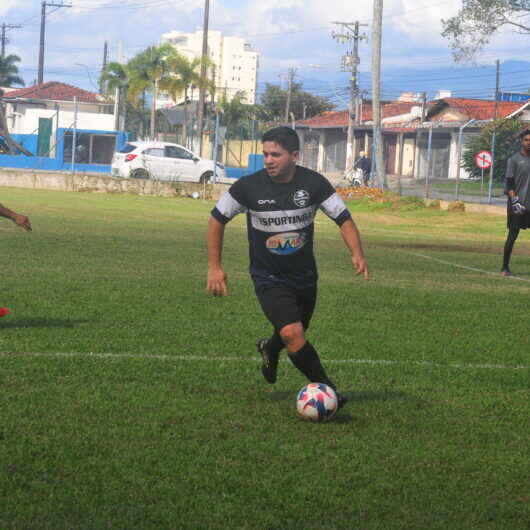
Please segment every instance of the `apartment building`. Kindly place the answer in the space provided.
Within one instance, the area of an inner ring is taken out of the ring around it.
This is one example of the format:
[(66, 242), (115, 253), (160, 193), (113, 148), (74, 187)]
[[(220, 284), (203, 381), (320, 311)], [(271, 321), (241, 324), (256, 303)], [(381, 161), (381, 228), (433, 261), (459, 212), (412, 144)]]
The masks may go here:
[[(214, 66), (210, 68), (208, 74), (211, 79), (215, 79), (216, 95), (216, 101), (225, 93), (229, 100), (239, 91), (243, 91), (246, 96), (246, 102), (253, 105), (256, 100), (256, 93), (259, 62), (259, 53), (251, 48), (250, 44), (246, 43), (243, 38), (234, 36), (223, 36), (221, 32), (213, 30), (208, 32), (208, 54)], [(171, 43), (179, 52), (190, 59), (202, 56), (202, 30), (191, 33), (186, 33), (179, 31), (172, 31), (161, 35), (161, 43)], [(198, 90), (193, 90), (191, 94), (192, 99), (198, 100), (199, 94)]]

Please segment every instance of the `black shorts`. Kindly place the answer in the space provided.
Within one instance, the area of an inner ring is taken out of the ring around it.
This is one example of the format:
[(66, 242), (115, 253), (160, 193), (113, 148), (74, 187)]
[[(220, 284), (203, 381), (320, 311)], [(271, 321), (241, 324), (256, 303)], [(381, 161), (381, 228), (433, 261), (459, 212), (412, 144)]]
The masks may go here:
[(265, 315), (272, 324), (275, 330), (279, 332), (284, 326), (297, 322), (302, 322), (304, 329), (308, 329), (310, 321), (312, 317), (316, 303), (317, 295), (317, 285), (300, 289), (285, 286), (277, 285), (275, 286), (255, 286), (255, 292)]
[(523, 215), (518, 215), (514, 214), (509, 204), (508, 206), (507, 211), (507, 225), (508, 229), (525, 229), (530, 228), (530, 211), (528, 211)]

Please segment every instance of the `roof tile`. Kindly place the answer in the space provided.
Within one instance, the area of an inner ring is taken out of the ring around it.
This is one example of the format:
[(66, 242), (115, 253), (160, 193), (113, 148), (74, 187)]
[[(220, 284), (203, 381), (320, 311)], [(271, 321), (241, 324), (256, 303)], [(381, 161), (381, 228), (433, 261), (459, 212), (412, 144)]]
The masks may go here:
[(72, 101), (75, 96), (79, 102), (92, 103), (99, 103), (103, 102), (100, 95), (92, 92), (87, 91), (71, 85), (59, 82), (51, 81), (20, 89), (8, 91), (3, 97), (27, 99), (36, 99), (62, 101)]

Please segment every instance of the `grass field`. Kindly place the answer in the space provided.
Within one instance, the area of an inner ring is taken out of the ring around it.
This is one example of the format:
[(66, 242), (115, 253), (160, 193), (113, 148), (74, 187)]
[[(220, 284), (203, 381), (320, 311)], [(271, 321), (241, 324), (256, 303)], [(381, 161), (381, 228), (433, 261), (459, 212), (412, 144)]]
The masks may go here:
[[(485, 175), (483, 183), (481, 179), (473, 180), (461, 180), (459, 184), (459, 193), (461, 194), (488, 196), (489, 182), (489, 176)], [(431, 188), (434, 190), (441, 192), (451, 193), (455, 192), (455, 181), (448, 180), (446, 181), (440, 181), (438, 180), (433, 182)], [(503, 185), (497, 182), (494, 182), (492, 190), (492, 197), (502, 197), (504, 194), (504, 189)]]
[(0, 320), (0, 529), (146, 528), (345, 529), (530, 529), (530, 345), (528, 327), (530, 284), (530, 235), (522, 231), (511, 265), (518, 278), (503, 278), (498, 274), (505, 233), (504, 217), (434, 211), (407, 202), (401, 209), (360, 201), (349, 204), (363, 235), (372, 275), (370, 282), (355, 278), (337, 228), (320, 213), (317, 219), (316, 251), (321, 275), (319, 301), (309, 336), (350, 403), (328, 424), (308, 424), (295, 417), (295, 395), (305, 380), (287, 361), (280, 362), (278, 383), (271, 387), (262, 380), (253, 342), (270, 331), (258, 307), (249, 278), (244, 218), (240, 216), (227, 227), (224, 257), (232, 294), (224, 300), (205, 296), (205, 224), (212, 204), (197, 200), (1, 189), (1, 203), (29, 215), (35, 229), (30, 235), (1, 219), (2, 283), (0, 302), (14, 312)]

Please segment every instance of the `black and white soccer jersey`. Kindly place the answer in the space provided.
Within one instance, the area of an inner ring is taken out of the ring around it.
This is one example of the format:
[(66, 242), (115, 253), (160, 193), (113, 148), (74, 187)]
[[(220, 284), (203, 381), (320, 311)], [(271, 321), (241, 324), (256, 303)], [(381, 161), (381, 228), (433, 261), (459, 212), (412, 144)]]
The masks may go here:
[(294, 177), (289, 183), (274, 183), (265, 169), (240, 179), (225, 192), (211, 212), (213, 217), (224, 225), (239, 213), (246, 213), (250, 261), (250, 272), (255, 285), (284, 284), (298, 288), (313, 285), (317, 282), (317, 271), (313, 251), (314, 219), (319, 208), (340, 226), (351, 217), (343, 201), (329, 182), (320, 174), (297, 165)]

